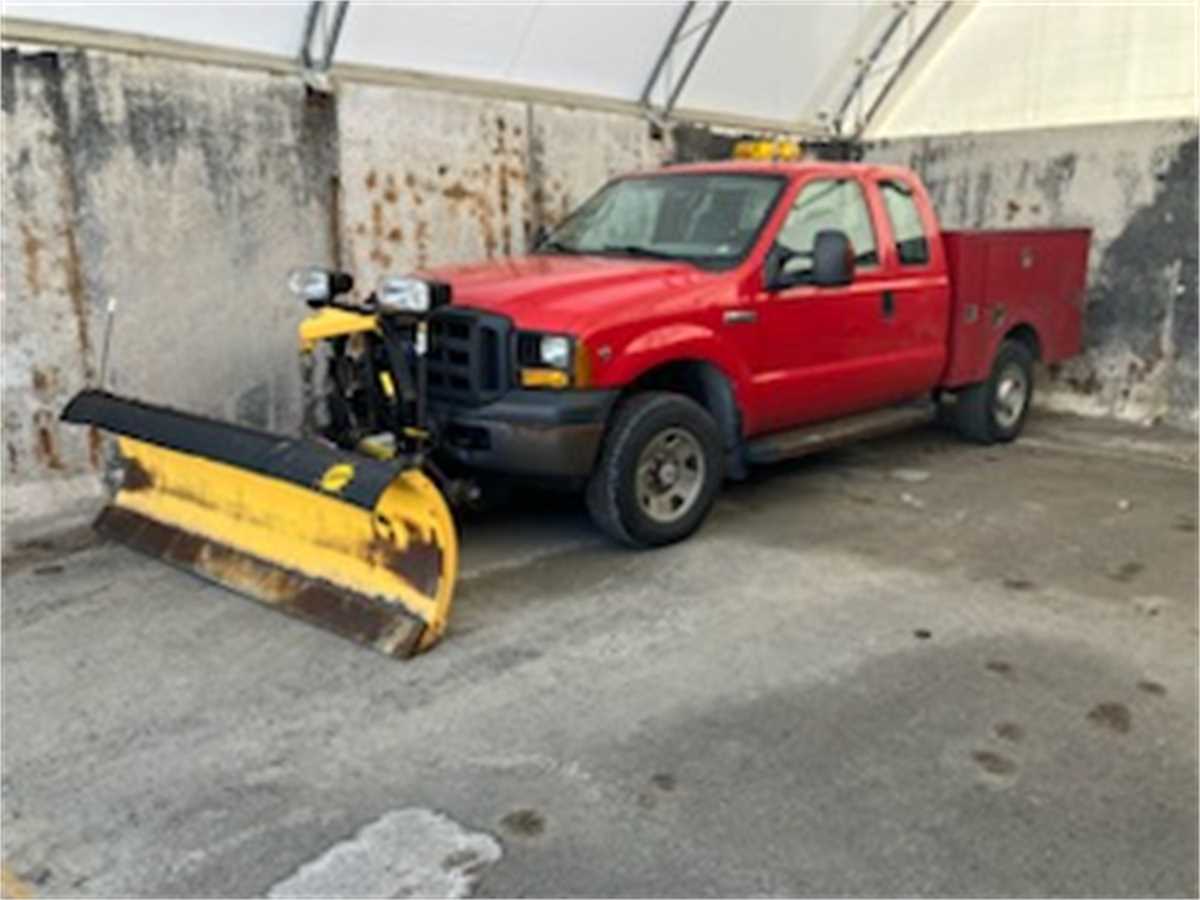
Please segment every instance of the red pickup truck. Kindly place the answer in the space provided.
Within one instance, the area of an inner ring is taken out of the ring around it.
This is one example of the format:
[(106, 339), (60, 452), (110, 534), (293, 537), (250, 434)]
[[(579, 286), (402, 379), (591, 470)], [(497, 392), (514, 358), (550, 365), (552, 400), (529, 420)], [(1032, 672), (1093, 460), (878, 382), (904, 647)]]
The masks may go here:
[(453, 302), (432, 316), (428, 391), (443, 453), (470, 469), (561, 481), (584, 488), (592, 517), (605, 532), (628, 545), (649, 546), (678, 541), (699, 527), (724, 479), (744, 477), (747, 468), (927, 421), (942, 407), (965, 437), (983, 443), (1013, 440), (1022, 428), (1033, 391), (1033, 363), (1056, 363), (1079, 352), (1089, 230), (942, 231), (920, 179), (904, 168), (846, 163), (735, 163), (675, 166), (613, 180), (540, 241), (529, 257), (431, 270), (421, 276), (451, 285)]
[(904, 169), (861, 165), (739, 163), (680, 167), (615, 179), (520, 258), (383, 279), (372, 293), (353, 300), (353, 275), (317, 267), (292, 271), (288, 287), (313, 310), (298, 326), (307, 438), (300, 441), (87, 389), (74, 397), (62, 418), (117, 433), (125, 480), (96, 526), (133, 546), (396, 656), (430, 647), (446, 626), (457, 568), (457, 539), (445, 499), (455, 500), (480, 470), (583, 487), (594, 521), (616, 540), (643, 548), (680, 540), (700, 526), (725, 478), (742, 478), (750, 467), (930, 420), (943, 407), (966, 437), (984, 443), (1016, 438), (1030, 406), (1034, 361), (1057, 362), (1079, 350), (1088, 231), (942, 232), (919, 180)]

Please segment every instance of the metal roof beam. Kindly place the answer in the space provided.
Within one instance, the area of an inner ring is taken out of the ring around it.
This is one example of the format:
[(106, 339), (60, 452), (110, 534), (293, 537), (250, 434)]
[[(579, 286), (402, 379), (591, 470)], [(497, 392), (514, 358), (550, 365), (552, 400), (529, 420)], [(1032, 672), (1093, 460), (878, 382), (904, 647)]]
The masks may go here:
[(952, 6), (951, 0), (946, 0), (933, 15), (917, 37), (908, 48), (858, 124), (855, 135), (855, 139), (860, 138), (895, 86), (909, 68), (931, 33), (935, 30)]
[(328, 5), (324, 0), (312, 0), (307, 10), (304, 35), (300, 55), (300, 59), (306, 73), (319, 75), (328, 72), (332, 66), (335, 52), (349, 6), (349, 0), (339, 0), (334, 11), (332, 22), (324, 31), (322, 47), (318, 62), (313, 53), (313, 43), (316, 36), (318, 23), (323, 23), (327, 15)]
[[(730, 6), (730, 0), (718, 2), (711, 16), (695, 26), (685, 34), (684, 30), (697, 3), (690, 0), (685, 5), (658, 57), (641, 95), (639, 103), (646, 113), (664, 120), (670, 117), (686, 85), (717, 27)], [(699, 36), (680, 75), (669, 88), (668, 98), (662, 110), (655, 116), (651, 99), (654, 89), (658, 84), (667, 62), (681, 41), (698, 32)]]
[[(831, 122), (833, 133), (860, 140), (869, 124), (896, 99), (896, 88), (903, 82), (911, 85), (919, 70), (933, 54), (929, 51), (931, 35), (936, 31), (942, 36), (952, 28), (947, 23), (963, 15), (974, 6), (973, 2), (959, 2), (944, 0), (933, 10), (918, 30), (918, 4), (913, 0), (894, 3), (894, 13), (866, 56), (856, 61), (857, 70)], [(851, 107), (857, 104), (852, 128), (845, 128)], [(909, 25), (905, 38), (897, 37), (906, 19)], [(886, 52), (889, 61), (879, 63)]]
[(894, 15), (866, 57), (858, 62), (858, 70), (834, 115), (832, 123), (834, 134), (840, 134), (846, 114), (856, 97), (860, 96), (868, 76), (872, 68), (890, 42), (904, 20), (910, 13), (915, 3), (911, 0), (896, 4)]
[(669, 117), (679, 98), (696, 65), (703, 53), (713, 33), (730, 6), (730, 0), (721, 0), (707, 24), (707, 28), (702, 32), (694, 49), (683, 71), (677, 80), (663, 112), (664, 116)]
[(640, 96), (639, 103), (648, 109), (651, 104), (651, 94), (672, 51), (696, 4), (694, 0), (689, 0), (685, 4), (657, 58), (655, 64)]
[(859, 132), (860, 138), (871, 124), (885, 121), (892, 111), (914, 88), (924, 71), (937, 56), (940, 49), (950, 40), (970, 14), (977, 8), (976, 0), (947, 0), (917, 38), (915, 44), (889, 82), (873, 103)]

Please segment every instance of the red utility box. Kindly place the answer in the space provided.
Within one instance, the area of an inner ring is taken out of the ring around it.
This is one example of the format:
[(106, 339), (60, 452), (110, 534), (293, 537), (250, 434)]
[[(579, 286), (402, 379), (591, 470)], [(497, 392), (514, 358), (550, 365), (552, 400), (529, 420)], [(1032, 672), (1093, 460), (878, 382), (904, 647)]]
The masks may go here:
[(943, 231), (952, 297), (947, 371), (941, 383), (948, 388), (986, 380), (1000, 339), (1015, 326), (1027, 323), (1035, 332), (1041, 361), (1055, 363), (1080, 352), (1082, 340), (1082, 317), (1090, 236), (1090, 229), (1032, 229), (995, 231)]

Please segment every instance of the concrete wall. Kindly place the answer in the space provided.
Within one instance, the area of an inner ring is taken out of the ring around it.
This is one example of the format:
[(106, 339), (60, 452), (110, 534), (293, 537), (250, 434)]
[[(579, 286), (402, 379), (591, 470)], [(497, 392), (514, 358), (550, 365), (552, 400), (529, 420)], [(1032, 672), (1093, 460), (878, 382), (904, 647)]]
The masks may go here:
[(98, 494), (105, 446), (98, 436), (56, 421), (65, 402), (95, 376), (103, 333), (103, 308), (109, 296), (119, 298), (108, 385), (124, 393), (247, 424), (288, 431), (299, 422), (299, 385), (294, 334), (304, 310), (282, 287), (287, 270), (299, 264), (341, 262), (368, 290), (380, 276), (427, 265), (520, 253), (539, 224), (552, 224), (618, 171), (657, 166), (672, 152), (669, 138), (654, 138), (645, 122), (634, 116), (409, 88), (342, 84), (336, 96), (309, 93), (297, 77), (91, 50), (49, 51), (6, 49), (3, 56), (4, 207), (3, 234), (4, 524), (37, 523), (70, 510), (90, 511)]
[(283, 272), (299, 261), (332, 259), (330, 177), (336, 166), (332, 104), (308, 101), (300, 83), (276, 76), (147, 58), (79, 52), (22, 53), (6, 48), (3, 57), (3, 111), (5, 167), (3, 236), (5, 521), (39, 518), (94, 492), (103, 457), (98, 436), (56, 420), (66, 400), (95, 376), (103, 333), (102, 310), (109, 297), (117, 298), (109, 384), (126, 393), (255, 425), (287, 428), (299, 419), (299, 382), (294, 361), (294, 329), (302, 312), (282, 288)]
[(524, 104), (375, 86), (347, 85), (339, 96), (339, 124), (342, 155), (344, 265), (357, 276), (360, 294), (369, 293), (382, 273), (399, 273), (441, 261), (448, 256), (456, 260), (504, 254), (523, 246), (522, 216), (527, 203), (526, 110)]
[(1197, 124), (1191, 120), (1003, 132), (983, 135), (937, 136), (881, 142), (867, 149), (866, 160), (910, 165), (923, 175), (946, 227), (997, 228), (1085, 225), (1093, 229), (1085, 326), (1086, 355), (1052, 373), (1040, 402), (1058, 409), (1148, 423), (1163, 421), (1195, 431), (1197, 422)]
[(660, 165), (669, 151), (669, 141), (651, 139), (647, 123), (626, 115), (400, 88), (347, 84), (339, 92), (338, 109), (343, 191), (343, 263), (357, 275), (362, 293), (370, 290), (380, 275), (440, 264), (522, 253), (539, 225), (553, 225), (616, 173)]

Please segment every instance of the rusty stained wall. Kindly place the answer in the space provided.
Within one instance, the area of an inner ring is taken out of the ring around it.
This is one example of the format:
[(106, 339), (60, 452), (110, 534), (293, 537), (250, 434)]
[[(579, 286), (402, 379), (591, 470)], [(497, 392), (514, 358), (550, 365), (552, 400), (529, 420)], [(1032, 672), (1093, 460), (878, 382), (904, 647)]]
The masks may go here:
[(3, 56), (2, 101), (4, 127), (3, 234), (3, 364), (5, 506), (8, 511), (12, 486), (25, 478), (51, 476), (60, 483), (59, 492), (70, 491), (69, 482), (100, 465), (100, 445), (96, 436), (77, 429), (61, 429), (56, 418), (64, 400), (85, 383), (93, 363), (95, 324), (85, 289), (76, 228), (76, 190), (61, 128), (66, 117), (62, 61), (57, 54), (38, 54), (19, 59), (6, 51)]
[(309, 97), (295, 79), (174, 62), (88, 53), (75, 64), (68, 96), (71, 155), (78, 195), (80, 244), (89, 297), (96, 303), (115, 295), (120, 303), (112, 347), (114, 387), (122, 392), (259, 427), (288, 428), (299, 419), (299, 393), (295, 329), (306, 310), (285, 290), (287, 269), (301, 263), (332, 261), (331, 181), (336, 165), (336, 130), (332, 102)]
[(608, 180), (617, 174), (658, 168), (675, 155), (671, 135), (652, 131), (648, 122), (636, 117), (610, 113), (535, 105), (530, 107), (531, 137), (529, 152), (533, 177), (532, 225), (554, 226), (601, 187)]
[(539, 224), (552, 225), (615, 174), (632, 169), (657, 167), (665, 157), (668, 144), (650, 139), (648, 125), (636, 117), (404, 88), (349, 84), (340, 87), (338, 102), (341, 179), (342, 263), (355, 274), (360, 295), (369, 292), (382, 275), (442, 264), (502, 257), (522, 253)]
[(944, 225), (949, 228), (1007, 228), (1085, 225), (1093, 229), (1083, 355), (1051, 372), (1040, 393), (1042, 405), (1076, 413), (1111, 416), (1147, 424), (1162, 421), (1195, 431), (1197, 426), (1197, 127), (1194, 121), (1167, 121), (1005, 132), (983, 135), (935, 136), (882, 142), (867, 149), (866, 160), (910, 165), (924, 177)]
[(331, 180), (336, 167), (336, 125), (332, 101), (308, 98), (298, 79), (93, 51), (22, 52), (4, 49), (3, 112), (5, 169), (3, 234), (5, 522), (32, 518), (62, 505), (64, 495), (97, 490), (102, 444), (82, 429), (57, 423), (58, 410), (95, 374), (102, 340), (102, 310), (108, 296), (118, 298), (109, 384), (120, 392), (254, 425), (287, 429), (300, 417), (295, 328), (304, 311), (282, 286), (288, 268), (306, 261), (331, 262), (333, 255)]
[(523, 223), (528, 207), (527, 121), (524, 104), (430, 92), (351, 84), (342, 86), (337, 102), (341, 160), (343, 265), (357, 277), (359, 294), (369, 293), (382, 273), (400, 273), (438, 263), (510, 254), (524, 245)]

